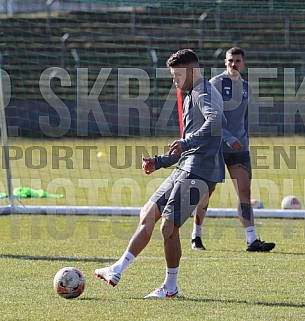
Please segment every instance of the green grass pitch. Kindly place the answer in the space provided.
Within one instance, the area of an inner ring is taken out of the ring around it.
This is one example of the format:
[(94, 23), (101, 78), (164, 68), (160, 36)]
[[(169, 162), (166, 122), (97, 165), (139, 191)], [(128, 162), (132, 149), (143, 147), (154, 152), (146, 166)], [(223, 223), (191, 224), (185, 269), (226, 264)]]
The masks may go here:
[[(304, 320), (305, 313), (304, 264), (304, 221), (288, 219), (261, 219), (256, 221), (259, 236), (264, 240), (277, 242), (275, 250), (270, 253), (249, 253), (245, 251), (244, 231), (236, 218), (207, 218), (204, 228), (205, 244), (208, 250), (204, 252), (191, 251), (189, 241), (192, 225), (191, 218), (181, 230), (183, 253), (179, 276), (180, 298), (173, 300), (147, 301), (142, 298), (163, 282), (165, 265), (162, 242), (157, 225), (152, 241), (124, 274), (119, 285), (115, 289), (94, 277), (94, 269), (110, 264), (120, 257), (137, 225), (138, 217), (98, 216), (27, 216), (0, 216), (1, 249), (0, 256), (1, 320), (112, 320), (116, 321), (145, 320), (208, 320), (245, 321)], [(13, 179), (18, 180), (24, 185), (29, 185), (32, 180), (41, 182), (44, 189), (51, 180), (63, 178), (77, 186), (81, 180), (108, 179), (108, 188), (100, 191), (97, 204), (87, 203), (88, 195), (81, 188), (75, 188), (75, 198), (52, 200), (52, 204), (118, 206), (142, 206), (155, 187), (170, 173), (171, 169), (161, 170), (149, 176), (144, 175), (139, 165), (136, 154), (132, 152), (131, 165), (124, 169), (116, 168), (125, 163), (123, 156), (125, 146), (146, 148), (153, 156), (156, 148), (161, 151), (171, 139), (157, 138), (134, 139), (60, 140), (29, 140), (16, 138), (10, 140), (10, 145), (20, 147), (21, 158), (11, 161)], [(252, 197), (261, 199), (267, 208), (279, 208), (282, 196), (293, 193), (304, 202), (304, 137), (251, 138), (253, 175)], [(64, 300), (53, 291), (53, 276), (63, 266), (75, 266), (84, 272), (87, 284), (84, 294), (75, 300)], [(231, 185), (219, 184), (211, 200), (211, 207), (236, 207), (236, 197)], [(71, 168), (51, 166), (53, 146), (63, 146), (68, 150), (73, 149), (73, 164)], [(128, 191), (120, 198), (114, 198), (113, 183), (129, 178), (141, 191), (135, 200)], [(76, 146), (94, 146), (89, 170), (82, 168), (83, 160)], [(41, 155), (33, 153), (29, 159), (24, 154), (34, 146), (42, 146), (47, 152), (47, 166), (41, 166)], [(22, 199), (25, 205), (48, 205), (48, 199)], [(110, 164), (111, 149), (115, 145), (118, 149), (118, 163)], [(99, 151), (107, 153), (102, 157), (96, 157)], [(1, 178), (5, 183), (5, 170)], [(59, 193), (66, 191), (59, 189)]]
[[(110, 264), (121, 255), (137, 225), (138, 217), (94, 216), (24, 216), (13, 215), (0, 217), (1, 249), (0, 280), (1, 296), (0, 307), (2, 320), (111, 320), (115, 321), (146, 320), (224, 320), (228, 321), (285, 320), (304, 320), (305, 311), (304, 270), (304, 220), (262, 219), (256, 221), (258, 232), (262, 239), (275, 241), (278, 246), (270, 253), (246, 253), (243, 231), (237, 219), (231, 218), (207, 218), (204, 229), (206, 252), (190, 250), (189, 238), (192, 224), (190, 219), (181, 230), (183, 254), (179, 276), (179, 284), (180, 298), (171, 300), (143, 300), (144, 296), (162, 283), (165, 269), (162, 241), (157, 226), (152, 239), (148, 246), (124, 273), (118, 286), (113, 288), (94, 276), (94, 269)], [(79, 298), (71, 300), (63, 299), (53, 291), (53, 278), (56, 272), (64, 266), (74, 266), (82, 270), (86, 278), (86, 290)]]

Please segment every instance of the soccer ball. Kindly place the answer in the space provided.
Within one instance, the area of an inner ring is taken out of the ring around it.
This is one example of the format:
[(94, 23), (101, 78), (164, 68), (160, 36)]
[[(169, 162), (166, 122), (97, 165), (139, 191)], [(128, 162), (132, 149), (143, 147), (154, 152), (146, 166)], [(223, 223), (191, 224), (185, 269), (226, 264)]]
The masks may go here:
[(251, 199), (251, 204), (254, 209), (263, 209), (264, 207), (264, 205), (260, 200), (256, 199)]
[(301, 202), (296, 196), (292, 195), (287, 195), (289, 196), (284, 197), (281, 203), (281, 208), (284, 209), (300, 209), (302, 208), (302, 204)]
[(68, 299), (76, 298), (82, 294), (85, 288), (85, 278), (81, 271), (74, 267), (64, 267), (57, 272), (54, 278), (53, 282), (54, 290), (62, 297)]

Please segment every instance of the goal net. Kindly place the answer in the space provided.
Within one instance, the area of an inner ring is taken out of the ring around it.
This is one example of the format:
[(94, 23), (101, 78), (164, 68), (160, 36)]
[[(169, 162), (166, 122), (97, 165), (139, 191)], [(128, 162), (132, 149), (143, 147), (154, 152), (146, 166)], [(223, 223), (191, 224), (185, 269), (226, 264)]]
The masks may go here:
[[(166, 59), (174, 52), (183, 48), (192, 48), (198, 53), (205, 77), (209, 78), (224, 70), (224, 53), (231, 46), (240, 46), (245, 50), (247, 68), (242, 76), (251, 83), (255, 102), (249, 113), (249, 128), (253, 174), (251, 198), (261, 200), (265, 209), (256, 210), (257, 216), (304, 217), (303, 210), (281, 211), (281, 199), (287, 195), (295, 195), (304, 203), (305, 154), (304, 133), (304, 43), (305, 11), (300, 1), (158, 1), (154, 3), (143, 1), (38, 1), (34, 3), (15, 0), (0, 6), (1, 117), (2, 161), (0, 192), (2, 213), (61, 213), (137, 215), (143, 205), (172, 169), (162, 169), (147, 177), (142, 170), (142, 157), (165, 153), (169, 143), (180, 136), (176, 91), (172, 84), (171, 76), (165, 66)], [(208, 215), (236, 216), (236, 195), (231, 181), (227, 179), (223, 184), (219, 184), (212, 198)]]

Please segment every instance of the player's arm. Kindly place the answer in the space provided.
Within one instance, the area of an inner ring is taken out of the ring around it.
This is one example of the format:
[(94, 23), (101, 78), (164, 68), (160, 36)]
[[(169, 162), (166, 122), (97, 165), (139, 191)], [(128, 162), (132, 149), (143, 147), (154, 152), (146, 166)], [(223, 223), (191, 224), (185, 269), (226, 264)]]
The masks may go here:
[[(215, 94), (212, 95), (213, 99), (212, 101), (211, 97), (211, 93), (205, 93), (198, 96), (198, 106), (205, 120), (200, 128), (192, 134), (183, 140), (182, 145), (183, 150), (205, 146), (206, 148), (211, 142), (211, 137), (218, 137), (222, 135), (222, 127), (226, 124), (226, 120), (223, 113), (223, 107), (222, 98), (216, 90), (216, 88), (210, 90), (215, 90)], [(216, 92), (219, 97), (215, 98), (216, 96)]]
[(231, 134), (232, 133), (224, 128), (223, 131), (223, 140), (231, 149), (236, 150), (242, 150), (243, 147), (239, 141), (239, 139)]
[(146, 175), (147, 174), (148, 175), (161, 168), (165, 168), (169, 167), (178, 162), (181, 154), (182, 153), (178, 154), (168, 152), (170, 153), (159, 156), (145, 158), (144, 156), (142, 159), (142, 167)]
[(249, 140), (249, 116), (248, 118), (249, 112), (249, 106), (251, 106), (252, 89), (250, 85), (247, 82), (248, 88), (248, 106), (246, 111), (245, 116), (244, 124), (245, 130), (247, 134), (248, 142)]
[(156, 162), (156, 166), (155, 164), (156, 169), (165, 168), (169, 167), (176, 163), (177, 163), (180, 158), (181, 154), (168, 153), (160, 156), (156, 156), (155, 158)]
[(155, 158), (149, 157), (143, 157), (142, 160), (142, 167), (145, 173), (146, 174), (148, 175), (152, 173), (156, 170), (155, 165)]

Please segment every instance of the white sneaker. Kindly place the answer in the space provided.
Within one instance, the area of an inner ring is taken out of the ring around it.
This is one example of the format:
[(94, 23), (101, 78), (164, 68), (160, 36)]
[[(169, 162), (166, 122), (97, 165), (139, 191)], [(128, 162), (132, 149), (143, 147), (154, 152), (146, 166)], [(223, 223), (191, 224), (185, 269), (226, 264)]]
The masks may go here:
[(97, 269), (95, 271), (96, 278), (97, 277), (104, 280), (105, 281), (110, 285), (111, 285), (114, 287), (117, 285), (120, 280), (121, 276), (121, 274), (120, 273), (116, 273), (110, 268), (112, 267), (107, 267), (103, 268)]
[(149, 299), (162, 298), (173, 298), (178, 297), (178, 288), (176, 287), (177, 288), (173, 291), (170, 290), (166, 288), (164, 284), (161, 287), (156, 289), (152, 292), (143, 298)]

